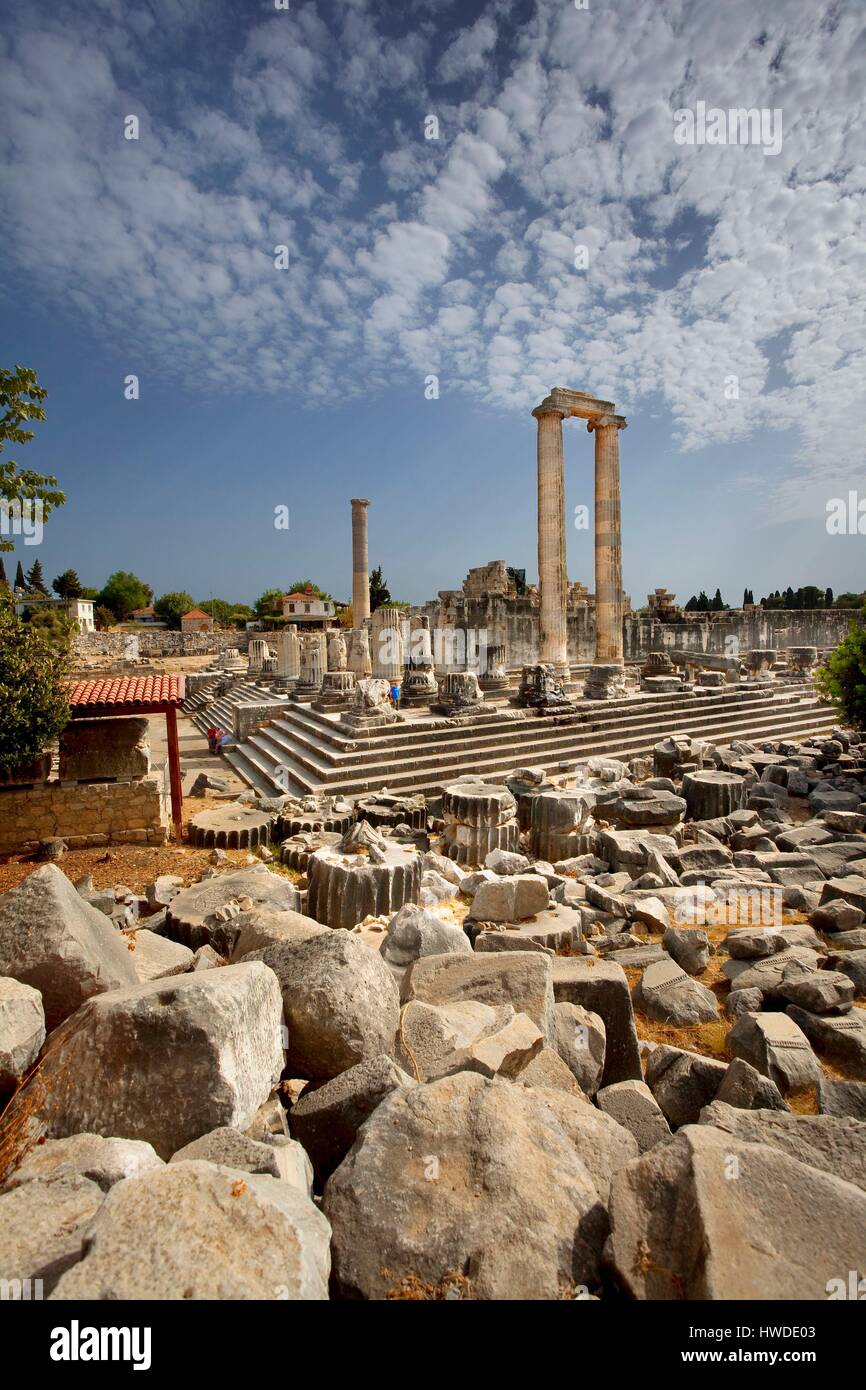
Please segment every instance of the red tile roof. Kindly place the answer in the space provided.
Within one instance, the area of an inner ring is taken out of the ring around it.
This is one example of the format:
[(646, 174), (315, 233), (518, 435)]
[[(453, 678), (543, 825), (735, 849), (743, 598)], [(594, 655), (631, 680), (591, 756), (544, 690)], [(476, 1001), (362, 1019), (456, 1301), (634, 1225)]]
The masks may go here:
[(209, 619), (211, 615), (208, 614), (200, 608), (193, 608), (182, 615), (182, 620), (188, 618), (205, 619)]
[(74, 711), (83, 707), (110, 707), (114, 710), (127, 709), (134, 711), (136, 706), (147, 705), (177, 706), (182, 704), (184, 696), (184, 676), (134, 676), (95, 680), (82, 680), (72, 683), (69, 692), (69, 702)]

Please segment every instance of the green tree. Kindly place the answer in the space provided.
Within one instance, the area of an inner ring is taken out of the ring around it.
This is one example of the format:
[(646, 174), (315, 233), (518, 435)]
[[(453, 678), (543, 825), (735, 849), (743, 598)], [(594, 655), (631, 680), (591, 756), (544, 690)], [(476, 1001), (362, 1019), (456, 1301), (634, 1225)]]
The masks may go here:
[(235, 605), (232, 609), (229, 615), (229, 622), (239, 628), (243, 628), (248, 621), (253, 621), (256, 615), (254, 609), (246, 605)]
[(41, 596), (48, 596), (48, 590), (45, 583), (40, 559), (36, 558), (26, 578), (26, 586), (29, 593)]
[(848, 635), (831, 653), (825, 665), (816, 671), (816, 683), (819, 689), (835, 706), (845, 722), (859, 729), (866, 727), (866, 606), (850, 626)]
[(231, 621), (231, 616), (236, 606), (224, 600), (218, 599), (209, 599), (196, 605), (211, 616), (218, 625), (227, 626)]
[(827, 609), (832, 608), (834, 602), (833, 589), (829, 586), (826, 590), (824, 600), (824, 605)]
[[(4, 410), (0, 418), (0, 454), (6, 443), (24, 445), (33, 439), (34, 431), (21, 427), (29, 420), (45, 420), (45, 413), (41, 403), (47, 397), (47, 390), (39, 385), (35, 371), (16, 365), (14, 371), (0, 368), (0, 409)], [(57, 489), (57, 479), (49, 475), (42, 475), (30, 469), (21, 469), (13, 459), (0, 460), (0, 503), (22, 505), (28, 502), (39, 503), (41, 520), (47, 519), (53, 507), (63, 505), (66, 496)], [(10, 551), (14, 549), (13, 543), (0, 533), (0, 551)]]
[(282, 592), (288, 594), (305, 592), (307, 589), (311, 589), (314, 597), (326, 602), (334, 602), (333, 596), (325, 591), (308, 579), (303, 579), (292, 584)]
[(371, 613), (384, 604), (389, 603), (391, 596), (384, 578), (381, 567), (377, 567), (371, 572), (369, 580), (370, 608)]
[(154, 604), (155, 613), (172, 629), (179, 630), (181, 617), (195, 607), (194, 601), (188, 593), (181, 591), (175, 591), (164, 594)]
[(98, 597), (100, 605), (111, 610), (117, 622), (126, 621), (134, 610), (148, 606), (153, 591), (133, 574), (125, 571), (117, 571), (109, 577)]
[(52, 606), (47, 608), (41, 607), (25, 611), (24, 618), (31, 626), (39, 631), (53, 645), (64, 648), (68, 648), (73, 626), (65, 614)]
[(0, 557), (0, 590), (8, 590), (8, 582), (5, 569), (5, 565), (1, 554)]
[(21, 590), (26, 590), (26, 580), (20, 559), (17, 564), (15, 582), (15, 588)]
[(99, 630), (106, 630), (110, 628), (115, 624), (116, 620), (114, 612), (110, 609), (103, 605), (97, 605), (94, 610), (94, 619)]
[(83, 597), (84, 593), (76, 571), (70, 568), (65, 571), (52, 581), (52, 587), (57, 595), (64, 599), (74, 599)]
[(0, 593), (0, 708), (4, 712), (0, 724), (0, 767), (8, 769), (24, 765), (40, 755), (58, 735), (69, 719), (69, 708), (64, 679), (70, 668), (71, 660), (68, 637), (65, 644), (56, 644), (48, 640), (38, 625), (22, 621), (16, 616), (13, 597), (7, 593)]
[(255, 615), (260, 618), (273, 616), (275, 612), (281, 612), (279, 601), (287, 590), (279, 589), (268, 589), (255, 602)]

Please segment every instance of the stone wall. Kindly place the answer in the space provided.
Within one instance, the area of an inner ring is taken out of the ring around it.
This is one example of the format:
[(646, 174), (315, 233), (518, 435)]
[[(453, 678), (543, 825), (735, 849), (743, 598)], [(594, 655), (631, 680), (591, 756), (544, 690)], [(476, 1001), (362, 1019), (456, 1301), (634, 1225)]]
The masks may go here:
[(49, 781), (30, 788), (20, 788), (0, 791), (0, 853), (31, 851), (42, 841), (61, 837), (71, 849), (126, 843), (161, 844), (167, 840), (168, 812), (163, 775), (153, 773), (141, 779), (115, 782), (71, 782)]
[(850, 623), (856, 615), (855, 610), (767, 610), (756, 608), (718, 613), (689, 615), (679, 622), (660, 622), (650, 616), (628, 615), (624, 621), (624, 652), (626, 660), (642, 659), (649, 651), (661, 651), (672, 648), (728, 656), (745, 656), (748, 650), (762, 648), (783, 651), (790, 646), (813, 646), (820, 649), (833, 647), (846, 636)]
[(157, 629), (152, 631), (142, 626), (142, 631), (133, 633), (99, 632), (78, 634), (73, 640), (73, 652), (76, 657), (82, 659), (97, 657), (119, 660), (125, 656), (130, 635), (138, 640), (139, 657), (143, 658), (165, 656), (217, 655), (227, 648), (237, 648), (242, 652), (246, 652), (250, 638), (264, 634), (244, 631), (223, 631), (204, 633), (181, 632)]
[[(623, 621), (625, 660), (643, 660), (649, 651), (676, 648), (731, 656), (744, 655), (752, 648), (773, 648), (782, 652), (788, 646), (834, 647), (847, 633), (849, 624), (856, 615), (853, 610), (764, 610), (759, 608), (715, 614), (694, 614), (677, 623), (662, 623), (649, 615), (626, 614)], [(514, 669), (539, 661), (539, 610), (533, 595), (511, 599), (493, 593), (483, 598), (468, 597), (459, 591), (442, 591), (439, 600), (426, 604), (419, 611), (430, 618), (437, 672), (474, 668), (473, 660), (465, 661), (464, 652), (474, 650), (475, 635), (485, 631), (487, 647), (505, 643), (507, 667)], [(572, 601), (567, 612), (568, 659), (571, 665), (590, 663), (595, 659), (595, 610), (593, 601)]]

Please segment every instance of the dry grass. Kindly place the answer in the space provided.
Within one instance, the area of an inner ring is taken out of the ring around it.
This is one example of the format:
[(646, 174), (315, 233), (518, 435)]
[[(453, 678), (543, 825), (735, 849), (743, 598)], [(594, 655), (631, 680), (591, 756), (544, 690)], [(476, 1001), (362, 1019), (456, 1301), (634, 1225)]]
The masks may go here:
[[(436, 1284), (427, 1283), (414, 1273), (403, 1276), (390, 1285), (385, 1296), (387, 1300), (424, 1301), (440, 1301), (456, 1295), (461, 1301), (471, 1298), (471, 1286), (467, 1276), (456, 1271), (447, 1271)], [(384, 1269), (381, 1272), (384, 1277), (389, 1279), (393, 1277), (390, 1270)]]
[[(200, 880), (210, 866), (211, 849), (170, 844), (160, 846), (124, 845), (68, 851), (56, 865), (74, 882), (90, 873), (97, 889), (112, 889), (121, 883), (135, 893), (140, 893), (161, 874), (173, 874), (182, 878), (186, 886)], [(16, 886), (41, 865), (33, 859), (23, 854), (10, 857), (0, 865), (0, 894)], [(245, 867), (251, 852), (245, 849), (226, 851), (226, 861), (217, 867), (220, 871), (235, 870)], [(275, 863), (268, 867), (296, 881), (301, 877), (296, 871)]]

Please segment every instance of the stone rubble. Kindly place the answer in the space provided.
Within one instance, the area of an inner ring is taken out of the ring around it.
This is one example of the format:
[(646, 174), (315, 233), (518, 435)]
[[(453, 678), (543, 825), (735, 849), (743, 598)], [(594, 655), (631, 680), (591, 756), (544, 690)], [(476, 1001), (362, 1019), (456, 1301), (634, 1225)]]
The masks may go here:
[(0, 1120), (0, 1278), (42, 1277), (49, 1298), (614, 1298), (825, 1298), (827, 1282), (866, 1257), (866, 746), (841, 729), (829, 739), (719, 746), (678, 734), (657, 744), (650, 759), (589, 759), (570, 771), (522, 768), (496, 782), (459, 778), (438, 798), (257, 798), (252, 808), (276, 860), (234, 869), (223, 854), (196, 884), (163, 874), (142, 894), (71, 883), (57, 863), (45, 863), (0, 899), (0, 1089), (13, 1094)]

